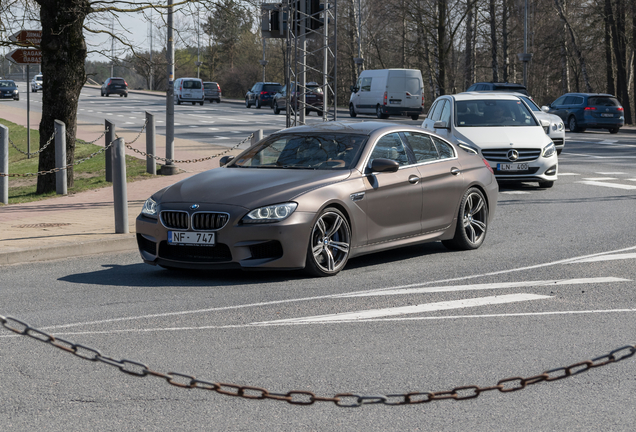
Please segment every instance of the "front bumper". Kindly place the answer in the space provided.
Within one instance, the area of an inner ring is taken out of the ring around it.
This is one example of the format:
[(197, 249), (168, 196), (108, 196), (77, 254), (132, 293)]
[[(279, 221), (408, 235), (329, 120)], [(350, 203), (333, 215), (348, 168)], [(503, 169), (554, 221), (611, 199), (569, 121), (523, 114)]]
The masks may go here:
[[(203, 211), (225, 212), (230, 214), (229, 222), (222, 228), (215, 231), (216, 241), (214, 246), (169, 245), (167, 241), (169, 229), (165, 227), (161, 221), (139, 215), (136, 220), (137, 241), (140, 254), (145, 263), (167, 267), (194, 269), (304, 269), (310, 229), (315, 214), (303, 212), (296, 212), (283, 222), (266, 224), (240, 224), (241, 218), (247, 213), (246, 209), (229, 206), (217, 206), (213, 209), (207, 209)], [(176, 205), (169, 210), (188, 211), (188, 207)], [(174, 231), (193, 231), (192, 229)]]

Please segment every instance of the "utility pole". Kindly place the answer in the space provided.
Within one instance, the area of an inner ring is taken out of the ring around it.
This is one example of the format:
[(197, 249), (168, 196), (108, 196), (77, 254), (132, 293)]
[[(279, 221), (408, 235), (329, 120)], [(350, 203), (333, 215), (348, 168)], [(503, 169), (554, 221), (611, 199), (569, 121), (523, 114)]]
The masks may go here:
[(111, 71), (110, 76), (113, 77), (114, 75), (114, 60), (115, 56), (114, 51), (115, 44), (114, 31), (114, 24), (115, 20), (113, 15), (113, 17), (111, 23)]
[(150, 90), (153, 90), (153, 77), (154, 73), (153, 56), (153, 26), (152, 13), (152, 9), (150, 9), (150, 52), (149, 56), (150, 66), (150, 75), (149, 84)]
[(200, 57), (200, 14), (199, 3), (197, 3), (197, 60), (196, 64), (197, 68), (197, 78), (200, 78), (200, 67), (202, 63), (201, 64)]
[[(173, 13), (173, 0), (167, 0), (168, 9), (167, 30), (167, 50), (166, 54), (167, 60), (167, 78), (168, 82), (166, 96), (166, 159), (174, 160), (174, 44)], [(161, 169), (161, 173), (165, 175), (172, 175), (177, 173), (177, 168), (172, 161), (166, 161), (166, 163)]]

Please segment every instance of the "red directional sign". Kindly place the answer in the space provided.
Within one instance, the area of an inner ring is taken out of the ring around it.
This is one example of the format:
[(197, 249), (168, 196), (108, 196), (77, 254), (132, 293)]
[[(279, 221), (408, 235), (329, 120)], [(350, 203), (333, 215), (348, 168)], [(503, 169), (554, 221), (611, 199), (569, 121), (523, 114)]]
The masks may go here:
[(41, 42), (42, 34), (42, 30), (22, 30), (13, 34), (9, 38), (12, 42), (25, 43), (30, 43), (39, 46)]
[(19, 64), (40, 64), (42, 59), (42, 51), (35, 49), (17, 49), (12, 51), (5, 56), (6, 58), (14, 63)]

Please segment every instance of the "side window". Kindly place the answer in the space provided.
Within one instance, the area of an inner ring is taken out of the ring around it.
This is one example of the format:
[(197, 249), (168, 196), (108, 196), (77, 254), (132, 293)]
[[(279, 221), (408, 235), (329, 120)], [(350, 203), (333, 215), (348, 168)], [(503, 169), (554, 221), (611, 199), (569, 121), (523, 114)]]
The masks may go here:
[(370, 77), (365, 77), (367, 78), (362, 78), (360, 87), (362, 91), (371, 91), (371, 86), (372, 78)]
[(371, 155), (370, 160), (382, 158), (397, 161), (399, 165), (408, 165), (408, 158), (404, 147), (398, 133), (393, 133), (384, 136), (377, 141)]
[(473, 84), (474, 85), (472, 85), (466, 90), (467, 92), (476, 90), (476, 88), (477, 86)]
[(438, 121), (440, 118), (443, 109), (445, 104), (446, 104), (446, 100), (441, 100), (436, 104), (435, 109), (431, 118), (432, 121)]
[(440, 157), (440, 159), (447, 159), (455, 157), (455, 152), (452, 146), (446, 142), (440, 139), (433, 137), (434, 142)]
[(562, 96), (553, 102), (552, 105), (558, 106), (559, 105), (563, 105), (565, 100), (566, 96)]
[(566, 100), (562, 103), (565, 105), (570, 105), (574, 104), (575, 97), (573, 96), (568, 96), (564, 99)]
[(573, 102), (572, 103), (576, 105), (582, 105), (583, 103), (583, 98), (581, 97), (575, 97)]
[(429, 135), (410, 132), (404, 132), (404, 135), (414, 154), (416, 161), (419, 163), (438, 159), (439, 155)]
[(451, 106), (450, 102), (446, 101), (441, 114), (440, 120), (446, 122), (447, 126), (451, 125)]
[(437, 103), (441, 103), (439, 102), (435, 102), (429, 109), (427, 116), (427, 118), (432, 119), (432, 116), (435, 108), (437, 104)]

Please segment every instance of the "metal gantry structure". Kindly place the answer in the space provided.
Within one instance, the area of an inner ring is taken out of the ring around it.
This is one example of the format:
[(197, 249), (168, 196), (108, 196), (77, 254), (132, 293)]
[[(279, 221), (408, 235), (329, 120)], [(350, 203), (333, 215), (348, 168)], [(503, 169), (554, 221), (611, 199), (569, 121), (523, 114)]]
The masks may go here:
[(316, 90), (316, 85), (312, 84), (310, 89), (308, 83), (315, 83), (322, 93), (323, 99), (322, 109), (318, 110), (324, 121), (337, 120), (337, 31), (337, 0), (286, 0), (278, 3), (265, 3), (261, 4), (262, 20), (262, 34), (264, 38), (286, 38), (286, 59), (285, 84), (287, 89), (286, 96), (286, 126), (291, 127), (305, 124), (305, 117), (310, 109), (316, 108), (307, 103), (307, 95)]

